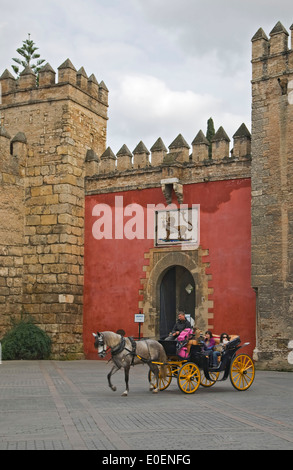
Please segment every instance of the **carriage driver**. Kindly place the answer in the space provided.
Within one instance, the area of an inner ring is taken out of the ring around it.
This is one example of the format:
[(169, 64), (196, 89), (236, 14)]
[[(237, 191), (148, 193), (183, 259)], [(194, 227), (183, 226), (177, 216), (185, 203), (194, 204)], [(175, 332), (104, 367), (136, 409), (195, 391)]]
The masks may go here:
[(186, 319), (185, 314), (184, 312), (180, 311), (178, 314), (178, 319), (168, 337), (164, 339), (169, 340), (175, 340), (180, 333), (186, 328), (192, 328), (192, 327), (189, 321)]

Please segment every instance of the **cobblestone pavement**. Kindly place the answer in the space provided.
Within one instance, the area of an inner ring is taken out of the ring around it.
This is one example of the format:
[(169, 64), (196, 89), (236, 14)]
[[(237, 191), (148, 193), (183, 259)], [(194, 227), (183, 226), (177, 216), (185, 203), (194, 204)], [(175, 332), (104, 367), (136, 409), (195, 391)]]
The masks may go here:
[(257, 371), (255, 381), (249, 390), (240, 392), (234, 389), (229, 380), (217, 383), (211, 388), (200, 387), (193, 395), (185, 395), (179, 390), (175, 377), (167, 390), (154, 394), (149, 392), (147, 379), (148, 367), (144, 365), (132, 368), (130, 372), (130, 392), (128, 397), (121, 397), (124, 387), (123, 371), (113, 375), (113, 383), (118, 387), (115, 393), (108, 388), (106, 376), (111, 366), (104, 361), (74, 361), (70, 362), (52, 361), (8, 361), (0, 364), (0, 450), (56, 450), (99, 450), (103, 451), (160, 450), (170, 451), (181, 450), (251, 450), (293, 450), (293, 373)]

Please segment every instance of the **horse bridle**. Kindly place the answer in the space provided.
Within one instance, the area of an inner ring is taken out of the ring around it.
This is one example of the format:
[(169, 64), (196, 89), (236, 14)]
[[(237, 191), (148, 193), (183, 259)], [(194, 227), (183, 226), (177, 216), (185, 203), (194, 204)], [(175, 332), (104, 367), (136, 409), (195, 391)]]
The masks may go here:
[(118, 354), (124, 350), (125, 346), (125, 338), (121, 336), (121, 340), (120, 343), (116, 346), (112, 348), (110, 347), (108, 348), (105, 344), (104, 339), (104, 335), (101, 333), (94, 334), (93, 332), (93, 334), (96, 339), (96, 343), (98, 347), (99, 348), (103, 348), (101, 352), (100, 353), (98, 349), (98, 355), (103, 359), (106, 355), (108, 350), (110, 348), (112, 357)]
[(98, 351), (98, 355), (102, 358), (104, 358), (106, 355), (107, 351), (107, 347), (105, 344), (104, 339), (104, 335), (101, 333), (97, 333), (97, 335), (94, 334), (95, 336), (98, 348), (102, 347), (103, 348), (102, 351), (99, 352), (99, 348)]

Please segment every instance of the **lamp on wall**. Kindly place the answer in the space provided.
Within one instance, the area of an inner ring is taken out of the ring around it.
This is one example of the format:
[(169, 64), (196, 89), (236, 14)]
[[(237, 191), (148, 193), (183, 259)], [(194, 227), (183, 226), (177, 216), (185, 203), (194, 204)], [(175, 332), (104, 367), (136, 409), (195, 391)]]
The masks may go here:
[(190, 284), (188, 284), (185, 288), (185, 289), (188, 294), (192, 294), (191, 293), (193, 290), (193, 286)]

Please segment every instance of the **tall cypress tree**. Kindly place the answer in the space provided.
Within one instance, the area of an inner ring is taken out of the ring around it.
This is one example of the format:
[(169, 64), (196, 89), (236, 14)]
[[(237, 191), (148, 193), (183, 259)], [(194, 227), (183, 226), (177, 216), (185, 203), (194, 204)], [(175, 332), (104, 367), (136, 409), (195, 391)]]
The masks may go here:
[[(28, 34), (28, 38), (23, 43), (22, 47), (17, 49), (17, 53), (23, 58), (15, 58), (11, 59), (18, 65), (11, 65), (18, 78), (22, 71), (19, 66), (25, 67), (30, 66), (34, 72), (38, 77), (38, 73), (42, 67), (42, 65), (45, 61), (44, 59), (40, 59), (40, 54), (37, 53), (38, 48), (30, 37), (30, 34)], [(35, 60), (37, 62), (31, 62)]]
[(212, 156), (212, 139), (215, 134), (214, 123), (212, 118), (209, 118), (207, 122), (207, 130), (206, 137), (209, 142), (209, 157), (211, 160)]

